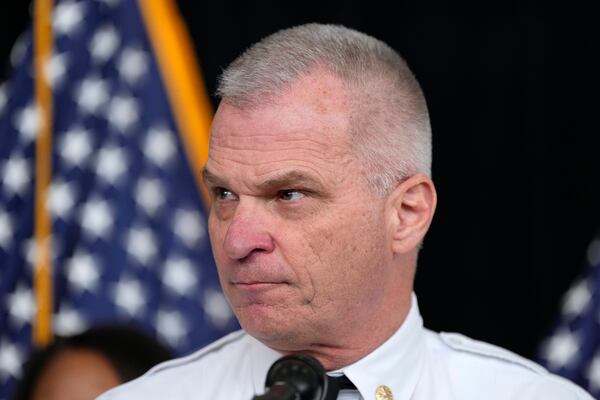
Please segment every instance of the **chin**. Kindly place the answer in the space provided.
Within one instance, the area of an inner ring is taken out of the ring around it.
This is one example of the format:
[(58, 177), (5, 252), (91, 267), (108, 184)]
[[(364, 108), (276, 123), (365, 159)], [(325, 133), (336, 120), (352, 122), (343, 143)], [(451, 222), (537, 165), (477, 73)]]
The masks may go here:
[(298, 328), (294, 329), (291, 323), (293, 313), (289, 311), (278, 309), (272, 306), (255, 304), (234, 310), (240, 324), (245, 331), (252, 336), (270, 347), (277, 343), (281, 344), (292, 341), (294, 336), (297, 336)]

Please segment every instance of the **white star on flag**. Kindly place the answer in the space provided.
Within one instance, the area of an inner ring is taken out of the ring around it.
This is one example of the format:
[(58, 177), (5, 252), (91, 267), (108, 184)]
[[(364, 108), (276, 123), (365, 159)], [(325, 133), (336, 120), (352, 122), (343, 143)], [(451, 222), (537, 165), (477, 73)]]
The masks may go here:
[(576, 334), (565, 329), (558, 332), (553, 336), (549, 338), (545, 346), (545, 356), (548, 362), (548, 365), (555, 369), (559, 369), (568, 365), (573, 361), (579, 350), (579, 340)]
[(100, 149), (96, 161), (96, 173), (107, 183), (115, 186), (123, 176), (127, 169), (127, 154), (121, 147), (114, 145), (110, 145)]
[(146, 72), (148, 67), (148, 58), (144, 51), (137, 48), (127, 47), (121, 53), (118, 63), (118, 68), (121, 78), (131, 86), (132, 86), (138, 83)]
[(37, 248), (36, 242), (34, 238), (29, 238), (23, 242), (23, 254), (28, 265), (31, 271), (33, 271), (36, 262), (37, 252), (36, 250)]
[(120, 44), (120, 38), (114, 26), (110, 25), (106, 25), (98, 29), (94, 35), (89, 45), (91, 56), (95, 63), (106, 63), (114, 54)]
[(143, 147), (145, 156), (155, 163), (157, 166), (164, 167), (174, 155), (176, 152), (176, 148), (172, 138), (173, 137), (173, 133), (166, 129), (158, 127), (154, 127), (149, 130)]
[(77, 88), (75, 92), (76, 102), (79, 108), (82, 112), (95, 115), (99, 115), (104, 109), (109, 99), (109, 88), (108, 83), (98, 76), (93, 75), (84, 79)]
[(159, 310), (156, 318), (157, 330), (171, 345), (176, 346), (179, 344), (186, 335), (188, 330), (186, 326), (186, 323), (179, 312), (175, 311), (171, 311)]
[(105, 200), (97, 199), (93, 199), (84, 204), (81, 214), (81, 225), (85, 233), (89, 235), (93, 238), (100, 237), (102, 238), (107, 237), (113, 225), (113, 217), (111, 208)]
[(156, 240), (151, 230), (147, 228), (132, 228), (129, 232), (126, 242), (126, 248), (129, 254), (139, 263), (143, 266), (147, 266), (156, 256), (158, 251)]
[(587, 252), (586, 254), (589, 265), (600, 265), (600, 239), (594, 239), (588, 247)]
[(228, 303), (221, 291), (208, 289), (205, 293), (203, 301), (205, 311), (213, 324), (218, 327), (228, 324), (233, 315), (233, 313)]
[(204, 225), (196, 211), (187, 209), (180, 209), (176, 211), (174, 221), (174, 232), (190, 247), (195, 246), (198, 241), (205, 237), (206, 233)]
[(60, 140), (60, 145), (59, 150), (62, 160), (71, 166), (80, 167), (87, 161), (92, 151), (91, 133), (80, 126), (74, 126), (66, 132), (63, 135)]
[(24, 286), (20, 286), (7, 298), (8, 305), (8, 309), (14, 323), (20, 327), (27, 323), (30, 323), (35, 313), (36, 308), (32, 290)]
[(83, 20), (84, 2), (65, 1), (64, 2), (58, 3), (54, 11), (53, 24), (54, 33), (59, 36), (62, 35), (73, 35)]
[(121, 133), (128, 133), (131, 127), (135, 124), (139, 117), (139, 106), (136, 100), (132, 96), (122, 94), (113, 97), (108, 107), (107, 116), (109, 123)]
[(158, 211), (166, 203), (165, 194), (165, 190), (160, 180), (155, 178), (142, 177), (138, 182), (135, 193), (136, 202), (140, 205), (149, 216), (154, 216)]
[(59, 335), (66, 336), (74, 335), (84, 331), (88, 325), (79, 312), (68, 305), (61, 305), (61, 306), (58, 312), (54, 317), (53, 322), (54, 331)]
[(145, 300), (144, 290), (139, 281), (133, 278), (121, 278), (114, 288), (114, 303), (119, 307), (125, 311), (131, 316), (137, 316), (141, 314), (144, 308)]
[(50, 59), (47, 63), (44, 71), (50, 85), (55, 91), (60, 89), (64, 81), (67, 69), (67, 54), (53, 54)]
[(6, 191), (8, 195), (16, 195), (23, 196), (25, 192), (29, 187), (31, 183), (31, 168), (29, 162), (21, 156), (14, 154), (8, 159), (2, 167), (2, 178), (1, 187)]
[(72, 184), (59, 180), (60, 181), (53, 182), (49, 190), (49, 194), (47, 198), (47, 207), (53, 218), (66, 220), (72, 211), (75, 204), (75, 190)]
[(9, 55), (11, 67), (14, 68), (18, 67), (22, 62), (25, 57), (29, 43), (28, 42), (28, 38), (26, 33), (22, 33), (17, 39)]
[(563, 303), (563, 312), (566, 315), (577, 315), (582, 313), (589, 304), (591, 299), (591, 287), (590, 283), (585, 278), (567, 292), (565, 299)]
[(98, 262), (94, 259), (92, 255), (79, 251), (69, 260), (67, 267), (67, 272), (66, 276), (72, 287), (79, 291), (83, 291), (86, 290), (90, 292), (96, 291), (99, 281), (99, 275), (100, 277)]
[(182, 296), (190, 295), (198, 283), (198, 279), (194, 267), (188, 259), (184, 258), (169, 258), (164, 266), (163, 280), (165, 285), (176, 293)]
[(8, 249), (8, 246), (12, 244), (13, 228), (13, 224), (12, 220), (11, 215), (0, 209), (0, 249), (3, 248), (6, 250)]
[(21, 376), (21, 368), (24, 358), (22, 353), (17, 346), (3, 339), (0, 343), (0, 378), (5, 378), (8, 376)]
[(21, 136), (26, 143), (33, 141), (36, 137), (41, 127), (41, 123), (40, 114), (35, 104), (34, 103), (30, 103), (15, 115), (13, 122), (16, 130), (20, 132)]

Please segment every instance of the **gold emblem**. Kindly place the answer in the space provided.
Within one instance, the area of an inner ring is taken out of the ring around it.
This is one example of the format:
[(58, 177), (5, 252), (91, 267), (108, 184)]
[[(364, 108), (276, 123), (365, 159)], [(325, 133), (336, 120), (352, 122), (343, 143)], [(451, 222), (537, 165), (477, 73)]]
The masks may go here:
[(376, 390), (375, 395), (375, 399), (378, 400), (393, 400), (393, 395), (391, 390), (388, 386), (384, 385), (379, 385)]

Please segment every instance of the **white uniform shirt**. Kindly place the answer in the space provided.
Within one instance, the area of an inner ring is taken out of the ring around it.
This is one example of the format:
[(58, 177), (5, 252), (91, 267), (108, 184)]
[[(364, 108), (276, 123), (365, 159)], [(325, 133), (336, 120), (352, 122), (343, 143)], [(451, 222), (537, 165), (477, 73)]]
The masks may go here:
[[(480, 400), (537, 399), (550, 400), (593, 399), (590, 395), (569, 381), (549, 373), (542, 367), (507, 350), (457, 334), (432, 332), (424, 328), (414, 295), (411, 310), (399, 330), (377, 349), (362, 359), (330, 374), (336, 375), (342, 372), (354, 383), (359, 392), (342, 390), (337, 399), (376, 399), (376, 391), (383, 385), (390, 389), (394, 400)], [(264, 393), (265, 380), (268, 369), (282, 355), (267, 347), (243, 331), (237, 331), (187, 357), (160, 364), (141, 377), (102, 395), (98, 400), (251, 400), (254, 395)]]

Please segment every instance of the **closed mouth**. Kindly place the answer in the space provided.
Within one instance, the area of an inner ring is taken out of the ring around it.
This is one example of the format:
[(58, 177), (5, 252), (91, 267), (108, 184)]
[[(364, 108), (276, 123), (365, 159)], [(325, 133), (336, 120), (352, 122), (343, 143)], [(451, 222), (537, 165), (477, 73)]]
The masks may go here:
[(250, 281), (248, 282), (232, 282), (233, 286), (237, 288), (242, 290), (259, 291), (267, 290), (278, 287), (284, 285), (288, 283), (279, 281), (275, 282), (269, 281)]
[(232, 282), (234, 285), (239, 286), (249, 286), (268, 285), (272, 285), (285, 284), (285, 282), (262, 281), (261, 281), (251, 281), (247, 282)]

